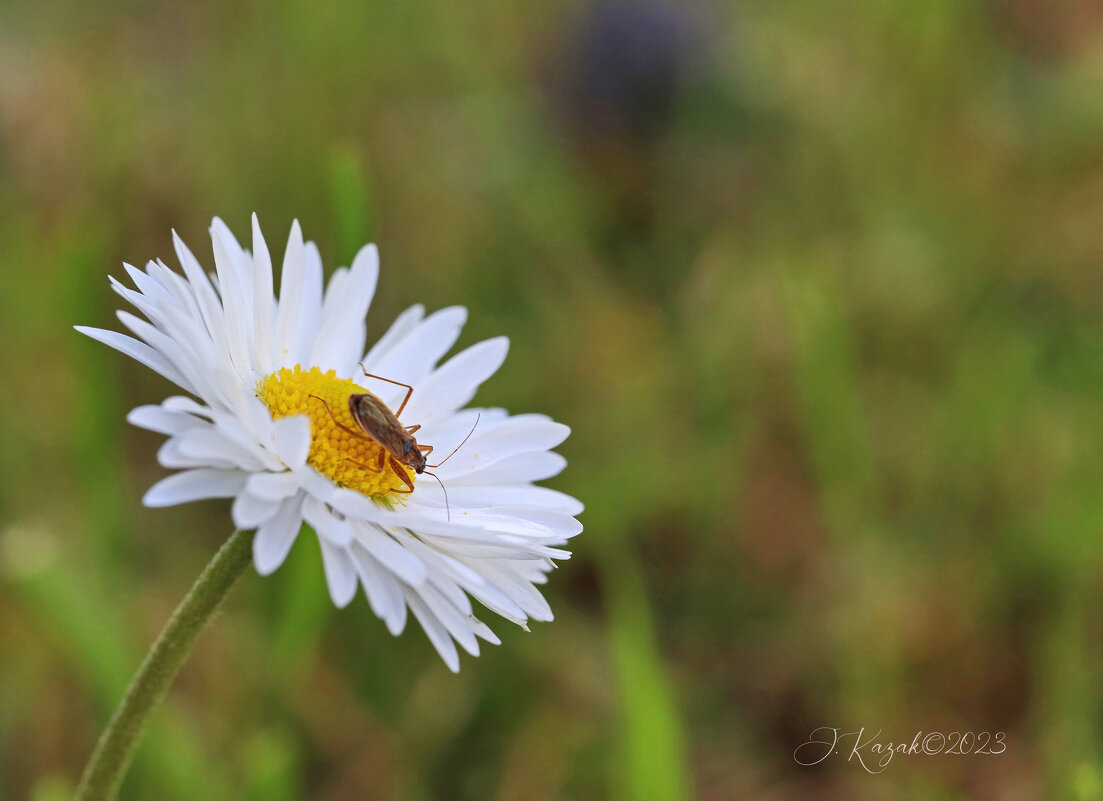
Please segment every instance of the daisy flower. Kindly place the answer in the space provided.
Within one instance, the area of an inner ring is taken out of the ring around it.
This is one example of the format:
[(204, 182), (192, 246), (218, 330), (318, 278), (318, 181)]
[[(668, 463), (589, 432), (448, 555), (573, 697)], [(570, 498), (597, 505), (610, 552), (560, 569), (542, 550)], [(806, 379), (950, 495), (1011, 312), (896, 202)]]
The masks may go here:
[[(465, 408), (481, 383), (501, 367), (509, 344), (504, 336), (481, 342), (438, 364), (458, 338), (467, 311), (455, 306), (427, 315), (420, 304), (402, 312), (379, 341), (366, 350), (365, 318), (378, 281), (378, 250), (368, 244), (325, 285), (319, 251), (294, 222), (283, 260), (278, 301), (275, 296), (272, 259), (254, 214), (250, 254), (217, 217), (210, 228), (216, 272), (209, 275), (174, 232), (174, 245), (183, 276), (156, 260), (142, 271), (125, 264), (134, 290), (111, 278), (112, 287), (147, 319), (120, 310), (117, 317), (134, 336), (85, 326), (76, 329), (142, 363), (189, 393), (132, 410), (127, 421), (169, 437), (158, 453), (159, 464), (178, 471), (151, 487), (144, 504), (156, 508), (209, 498), (232, 498), (231, 516), (239, 530), (256, 530), (252, 558), (259, 574), (269, 575), (284, 562), (305, 521), (317, 535), (332, 602), (344, 608), (362, 585), (372, 610), (395, 636), (403, 631), (411, 611), (451, 671), (460, 667), (456, 645), (478, 656), (480, 639), (497, 644), (498, 638), (474, 613), (470, 599), (525, 628), (528, 620), (552, 620), (552, 612), (539, 590), (555, 560), (570, 557), (561, 546), (582, 528), (575, 518), (583, 508), (573, 497), (532, 483), (559, 474), (566, 461), (551, 450), (565, 439), (570, 429), (540, 414), (510, 415), (498, 408)], [(354, 417), (349, 398), (364, 395), (369, 408), (399, 411), (401, 440), (389, 442), (364, 416)]]

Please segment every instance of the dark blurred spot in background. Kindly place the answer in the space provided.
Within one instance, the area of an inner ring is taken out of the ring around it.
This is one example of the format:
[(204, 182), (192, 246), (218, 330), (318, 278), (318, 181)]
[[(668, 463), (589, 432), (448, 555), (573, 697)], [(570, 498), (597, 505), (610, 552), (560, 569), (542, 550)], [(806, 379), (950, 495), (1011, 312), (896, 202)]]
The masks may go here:
[(641, 280), (660, 295), (675, 279), (669, 270), (640, 253), (654, 244), (657, 216), (663, 212), (671, 162), (670, 150), (679, 144), (673, 140), (688, 96), (701, 87), (709, 66), (711, 42), (702, 9), (692, 2), (664, 2), (660, 0), (613, 0), (588, 5), (571, 16), (540, 65), (551, 114), (566, 148), (582, 169), (584, 185), (600, 199), (593, 232), (597, 243), (628, 281)]

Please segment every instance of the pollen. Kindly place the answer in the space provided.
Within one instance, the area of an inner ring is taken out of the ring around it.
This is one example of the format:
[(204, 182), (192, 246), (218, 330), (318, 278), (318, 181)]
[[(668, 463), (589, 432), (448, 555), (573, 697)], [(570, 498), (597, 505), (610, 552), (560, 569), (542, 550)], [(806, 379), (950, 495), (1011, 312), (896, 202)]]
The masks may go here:
[[(402, 498), (414, 481), (415, 473), (412, 469), (392, 459), (382, 446), (362, 432), (349, 410), (349, 395), (369, 392), (350, 380), (337, 378), (334, 370), (323, 373), (317, 366), (306, 370), (297, 364), (294, 368), (282, 368), (257, 383), (258, 395), (275, 419), (305, 413), (311, 420), (312, 438), (307, 462), (321, 473), (331, 478), (338, 486), (350, 488), (385, 503)], [(397, 474), (402, 470), (409, 484)]]

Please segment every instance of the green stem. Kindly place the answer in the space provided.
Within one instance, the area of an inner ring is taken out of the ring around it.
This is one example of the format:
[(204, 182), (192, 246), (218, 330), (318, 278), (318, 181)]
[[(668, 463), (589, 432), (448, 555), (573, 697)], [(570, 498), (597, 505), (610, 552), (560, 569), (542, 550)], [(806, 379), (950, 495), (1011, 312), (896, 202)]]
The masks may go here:
[(150, 716), (166, 693), (190, 652), (197, 638), (236, 581), (250, 563), (253, 532), (236, 531), (209, 563), (175, 611), (149, 652), (99, 741), (82, 777), (73, 801), (112, 801), (116, 795)]

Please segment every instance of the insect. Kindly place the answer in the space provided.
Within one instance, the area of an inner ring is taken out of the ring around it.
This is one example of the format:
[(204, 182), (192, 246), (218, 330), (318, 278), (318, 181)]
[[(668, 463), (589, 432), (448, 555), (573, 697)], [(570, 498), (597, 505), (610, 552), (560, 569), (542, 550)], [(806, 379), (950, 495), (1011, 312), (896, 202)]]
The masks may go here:
[(349, 410), (354, 421), (361, 430), (356, 431), (338, 421), (324, 399), (314, 395), (309, 395), (324, 405), (335, 425), (354, 436), (376, 442), (382, 449), (374, 467), (349, 459), (363, 469), (382, 472), (389, 466), (396, 476), (406, 485), (407, 489), (393, 491), (402, 494), (413, 493), (414, 486), (403, 466), (411, 467), (419, 475), (424, 473), (433, 477), (441, 487), (445, 497), (447, 517), (450, 521), (450, 510), (446, 488), (437, 475), (426, 468), (439, 468), (467, 442), (481, 418), (481, 412), (476, 418), (475, 424), (461, 443), (443, 460), (436, 464), (427, 464), (426, 456), (435, 449), (430, 445), (419, 445), (413, 435), (422, 425), (403, 426), (398, 419), (414, 391), (410, 385), (368, 373), (361, 364), (365, 376), (404, 387), (407, 391), (396, 412), (392, 412), (379, 398), (370, 393), (353, 393), (348, 397)]

